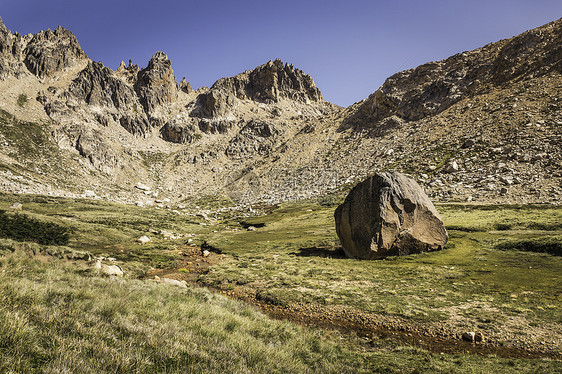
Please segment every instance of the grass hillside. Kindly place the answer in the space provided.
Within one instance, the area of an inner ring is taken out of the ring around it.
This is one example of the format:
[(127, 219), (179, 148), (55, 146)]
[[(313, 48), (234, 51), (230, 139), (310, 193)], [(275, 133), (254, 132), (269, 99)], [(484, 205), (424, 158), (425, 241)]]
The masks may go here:
[[(225, 372), (240, 373), (283, 372), (323, 373), (362, 372), (400, 373), (421, 372), (479, 373), (498, 372), (554, 372), (562, 370), (560, 326), (561, 322), (559, 289), (562, 258), (548, 253), (530, 251), (546, 240), (559, 249), (562, 209), (549, 206), (500, 206), (438, 205), (451, 236), (449, 245), (441, 252), (377, 261), (361, 261), (344, 258), (334, 244), (333, 206), (312, 201), (270, 207), (266, 216), (238, 217), (230, 212), (209, 217), (178, 215), (168, 210), (140, 208), (92, 200), (78, 200), (19, 195), (0, 195), (0, 207), (6, 216), (63, 227), (70, 237), (65, 245), (31, 243), (8, 237), (0, 240), (0, 352), (0, 372)], [(125, 272), (124, 278), (102, 276), (86, 261), (85, 250), (97, 256), (112, 257)], [(190, 281), (187, 289), (155, 282), (153, 275)], [(481, 343), (465, 343), (459, 337), (465, 331), (482, 332), (486, 339)], [(15, 201), (23, 204), (22, 212), (13, 213), (8, 208)], [(135, 241), (140, 235), (148, 235), (153, 240), (143, 245)], [(211, 253), (203, 256), (204, 247)], [(197, 285), (209, 286), (212, 292)]]

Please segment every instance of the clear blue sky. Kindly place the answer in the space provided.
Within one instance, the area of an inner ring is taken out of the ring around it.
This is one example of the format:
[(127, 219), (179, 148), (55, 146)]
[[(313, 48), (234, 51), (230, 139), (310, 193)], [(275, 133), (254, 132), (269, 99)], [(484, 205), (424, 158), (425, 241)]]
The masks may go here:
[(425, 0), (351, 0), (343, 1), (321, 0), (234, 0), (136, 1), (30, 0), (14, 1), (2, 0), (0, 15), (11, 32), (32, 33), (61, 25), (73, 32), (89, 57), (115, 69), (121, 60), (132, 60), (143, 68), (155, 52), (161, 50), (168, 54), (178, 80), (185, 75), (194, 88), (211, 85), (217, 79), (251, 69), (275, 58), (291, 63), (311, 75), (327, 100), (345, 106), (365, 98), (382, 84), (386, 78), (394, 73), (512, 36), (562, 17), (562, 0)]

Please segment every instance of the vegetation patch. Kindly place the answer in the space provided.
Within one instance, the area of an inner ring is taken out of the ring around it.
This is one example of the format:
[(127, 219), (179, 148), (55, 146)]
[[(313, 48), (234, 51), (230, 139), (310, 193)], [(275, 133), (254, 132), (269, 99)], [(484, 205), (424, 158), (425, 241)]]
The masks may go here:
[(553, 255), (562, 256), (562, 236), (548, 236), (546, 237), (542, 237), (531, 239), (508, 240), (502, 241), (494, 246), (496, 248), (502, 250), (511, 250), (528, 251), (544, 253), (549, 253)]
[(69, 243), (70, 233), (68, 227), (61, 226), (54, 223), (41, 221), (23, 214), (9, 214), (5, 211), (0, 210), (0, 237), (12, 239), (19, 241), (30, 241), (45, 245), (65, 245)]
[(23, 108), (27, 102), (28, 101), (27, 97), (28, 96), (24, 94), (20, 94), (17, 99), (17, 103), (20, 108)]

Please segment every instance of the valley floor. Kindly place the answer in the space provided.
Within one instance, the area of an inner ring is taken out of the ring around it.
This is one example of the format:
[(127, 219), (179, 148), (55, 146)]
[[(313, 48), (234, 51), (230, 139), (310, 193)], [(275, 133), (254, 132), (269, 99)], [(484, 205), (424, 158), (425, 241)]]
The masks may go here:
[[(325, 200), (253, 207), (260, 214), (250, 217), (217, 205), (204, 207), (214, 213), (186, 216), (155, 208), (142, 208), (93, 200), (0, 194), (0, 210), (5, 210), (0, 227), (0, 285), (0, 336), (1, 371), (28, 372), (53, 372), (83, 370), (94, 372), (215, 372), (461, 372), (554, 372), (562, 370), (561, 295), (562, 208), (548, 205), (437, 205), (451, 236), (447, 248), (439, 252), (375, 261), (363, 261), (345, 258), (337, 246), (332, 214), (336, 203)], [(91, 254), (105, 265), (119, 265), (125, 277), (103, 276), (87, 259)], [(462, 341), (461, 334), (471, 331), (482, 334), (485, 341), (473, 343)], [(22, 211), (10, 211), (14, 202), (22, 203)], [(145, 234), (151, 240), (143, 245), (136, 240)], [(40, 230), (44, 243), (34, 243)], [(170, 278), (187, 283), (166, 284)], [(17, 219), (21, 230), (9, 225)]]

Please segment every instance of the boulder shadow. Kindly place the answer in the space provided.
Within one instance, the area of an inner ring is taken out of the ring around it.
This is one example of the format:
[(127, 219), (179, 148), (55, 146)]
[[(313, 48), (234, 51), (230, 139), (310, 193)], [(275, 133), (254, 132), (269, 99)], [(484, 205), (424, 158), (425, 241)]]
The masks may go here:
[(299, 248), (299, 252), (294, 252), (289, 254), (301, 257), (311, 257), (313, 256), (318, 257), (340, 259), (347, 258), (344, 252), (342, 247), (325, 246), (327, 247), (315, 247)]

